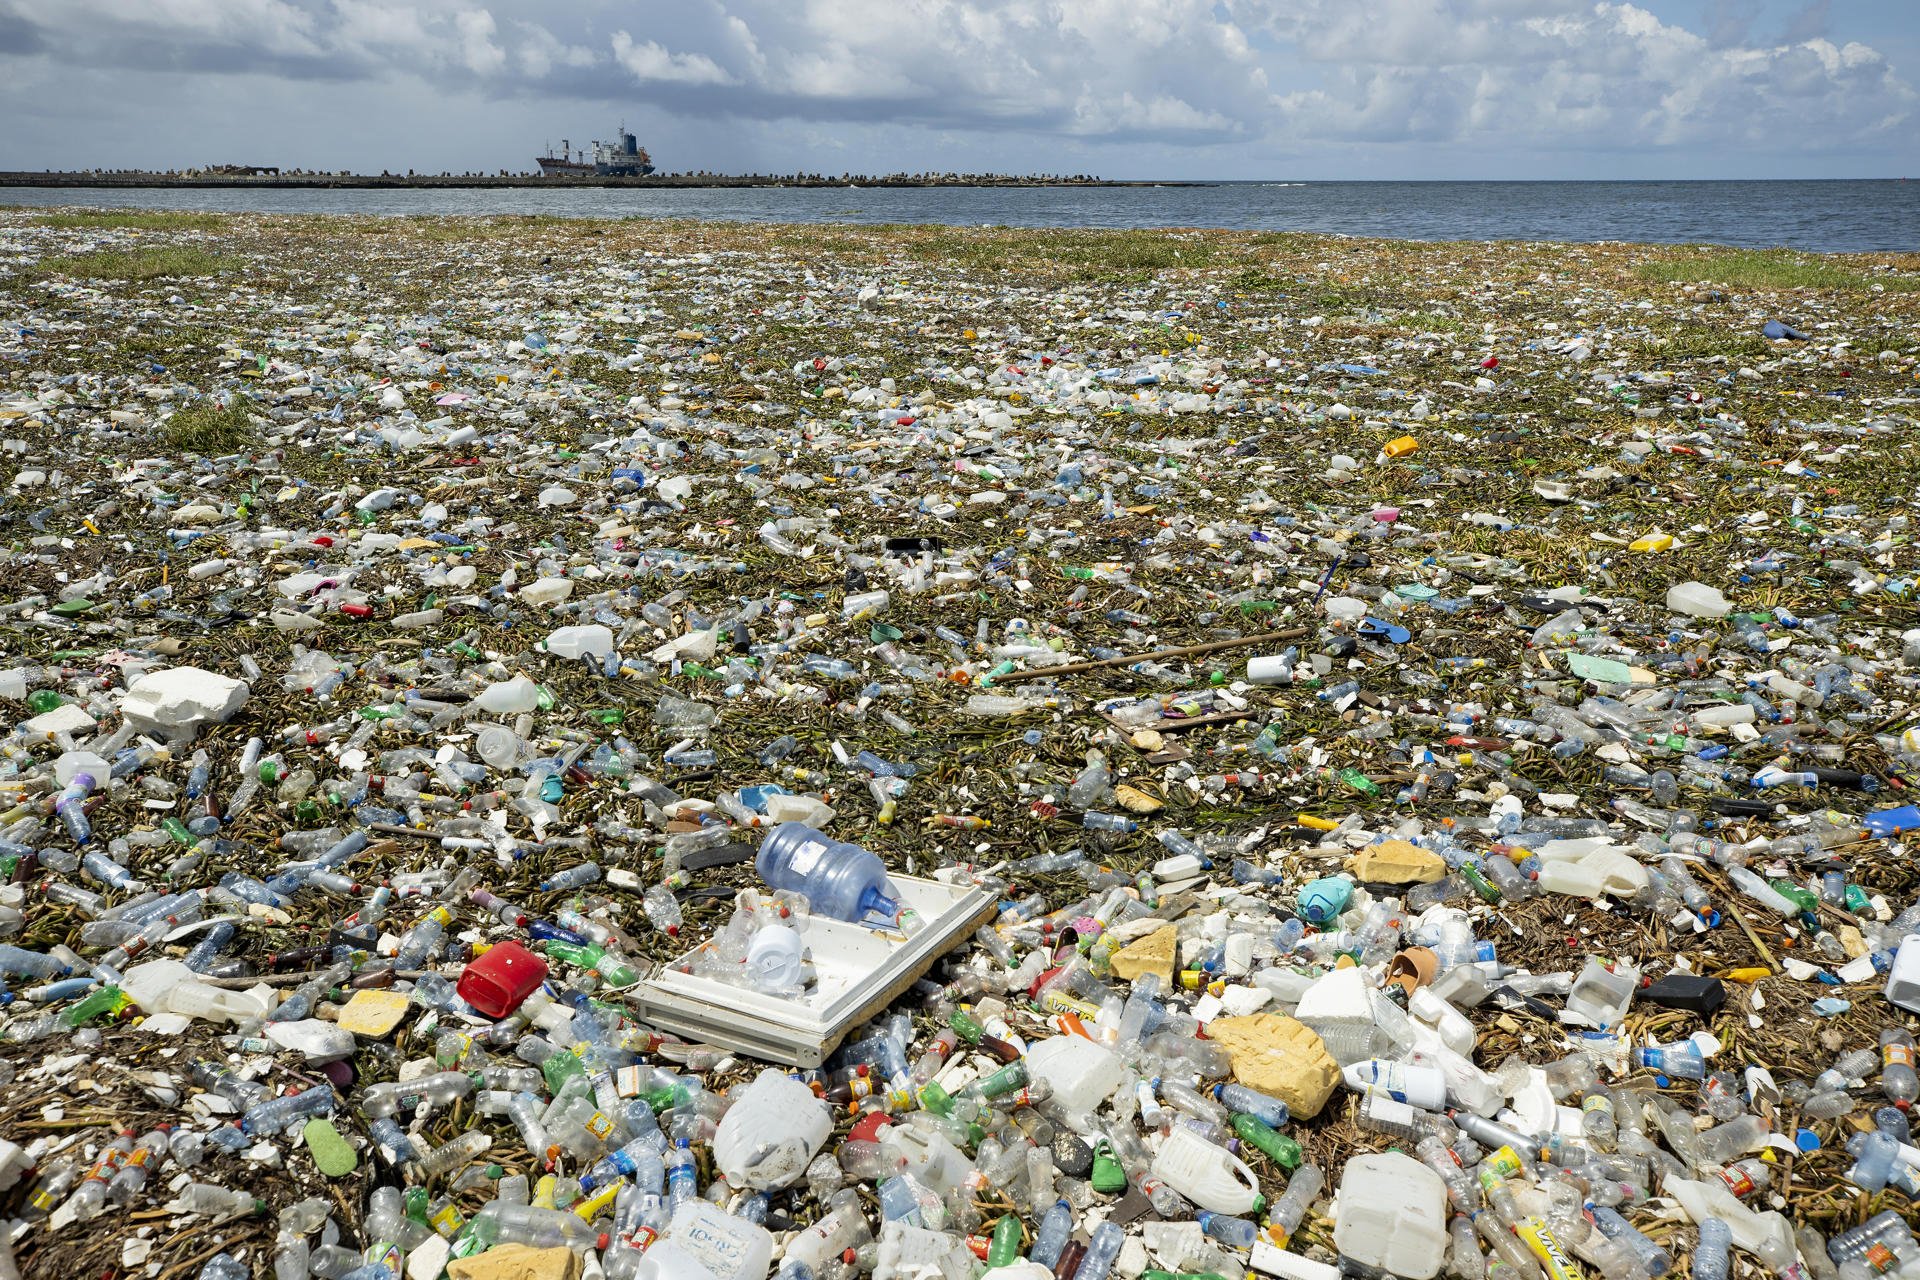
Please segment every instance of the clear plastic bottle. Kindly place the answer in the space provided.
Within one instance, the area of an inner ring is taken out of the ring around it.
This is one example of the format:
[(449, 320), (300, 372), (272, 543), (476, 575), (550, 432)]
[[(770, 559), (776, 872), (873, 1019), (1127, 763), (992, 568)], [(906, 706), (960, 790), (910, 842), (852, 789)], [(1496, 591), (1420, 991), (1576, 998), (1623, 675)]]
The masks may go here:
[(1710, 1217), (1700, 1224), (1697, 1242), (1693, 1256), (1691, 1274), (1692, 1280), (1727, 1280), (1730, 1264), (1731, 1231), (1727, 1223), (1718, 1218)]
[(1880, 1086), (1886, 1098), (1896, 1106), (1904, 1108), (1920, 1096), (1920, 1074), (1916, 1074), (1916, 1059), (1914, 1038), (1907, 1030), (1898, 1027), (1883, 1029), (1879, 1036), (1881, 1064)]
[(1285, 1190), (1268, 1209), (1267, 1231), (1276, 1244), (1284, 1248), (1306, 1217), (1325, 1185), (1324, 1175), (1317, 1165), (1307, 1162), (1294, 1171)]
[(519, 1243), (538, 1248), (565, 1247), (576, 1250), (605, 1249), (610, 1239), (577, 1214), (566, 1210), (507, 1204), (496, 1200), (485, 1205), (470, 1221), (467, 1231), (487, 1249), (501, 1243)]

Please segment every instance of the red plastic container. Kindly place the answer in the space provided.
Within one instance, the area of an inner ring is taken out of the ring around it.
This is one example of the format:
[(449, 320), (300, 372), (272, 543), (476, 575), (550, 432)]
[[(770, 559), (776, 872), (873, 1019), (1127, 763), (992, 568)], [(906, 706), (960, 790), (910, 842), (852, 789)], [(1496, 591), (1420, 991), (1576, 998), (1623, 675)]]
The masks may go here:
[(499, 1019), (513, 1012), (548, 976), (548, 967), (545, 961), (516, 942), (506, 941), (495, 945), (465, 967), (456, 987), (457, 994), (484, 1017)]

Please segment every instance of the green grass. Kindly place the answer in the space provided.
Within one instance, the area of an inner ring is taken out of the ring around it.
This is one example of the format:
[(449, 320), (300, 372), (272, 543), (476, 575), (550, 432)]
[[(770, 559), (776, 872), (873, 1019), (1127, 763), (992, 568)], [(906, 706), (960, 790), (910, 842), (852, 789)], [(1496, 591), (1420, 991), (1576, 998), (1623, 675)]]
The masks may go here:
[(136, 210), (100, 210), (88, 209), (47, 214), (35, 219), (39, 225), (61, 229), (82, 230), (124, 229), (145, 230), (212, 231), (222, 229), (226, 220), (218, 214), (178, 211)]
[(1880, 275), (1863, 272), (1841, 260), (1800, 254), (1783, 250), (1725, 250), (1717, 251), (1690, 251), (1657, 257), (1636, 265), (1635, 276), (1648, 283), (1681, 283), (1704, 282), (1739, 289), (1809, 289), (1864, 290), (1878, 282), (1891, 292), (1920, 291), (1920, 276)]
[(45, 278), (55, 274), (84, 279), (137, 282), (167, 278), (213, 275), (228, 269), (228, 261), (213, 253), (192, 246), (155, 246), (125, 250), (113, 249), (44, 259), (28, 268), (25, 274), (30, 278)]
[(235, 395), (223, 406), (212, 400), (200, 401), (177, 410), (161, 426), (161, 438), (168, 447), (186, 453), (208, 455), (218, 455), (238, 452), (254, 439), (255, 432), (251, 417), (257, 407), (248, 397)]

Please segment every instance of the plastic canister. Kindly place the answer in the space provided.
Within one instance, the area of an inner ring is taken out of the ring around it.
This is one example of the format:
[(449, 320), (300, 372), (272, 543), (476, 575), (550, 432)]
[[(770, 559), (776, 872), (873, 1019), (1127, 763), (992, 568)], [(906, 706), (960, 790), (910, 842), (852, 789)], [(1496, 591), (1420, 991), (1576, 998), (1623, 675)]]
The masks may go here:
[(1610, 970), (1595, 957), (1589, 956), (1575, 981), (1564, 1005), (1563, 1021), (1604, 1030), (1616, 1025), (1624, 1015), (1639, 985), (1640, 973), (1622, 961), (1616, 970)]
[(1338, 1195), (1334, 1231), (1335, 1246), (1346, 1258), (1412, 1280), (1429, 1280), (1439, 1272), (1448, 1246), (1445, 1185), (1434, 1171), (1402, 1153), (1357, 1155), (1346, 1163)]
[(500, 1019), (513, 1012), (547, 977), (548, 967), (544, 960), (516, 942), (509, 940), (494, 945), (466, 966), (456, 986), (457, 994), (485, 1018)]
[[(771, 1235), (764, 1227), (733, 1215), (702, 1199), (686, 1201), (675, 1211), (662, 1240), (670, 1242), (719, 1280), (766, 1280), (771, 1262), (773, 1244)], [(678, 1274), (670, 1270), (659, 1273), (658, 1280), (681, 1280)], [(659, 1242), (644, 1255), (650, 1259)]]
[(1206, 1211), (1237, 1216), (1252, 1212), (1261, 1201), (1257, 1177), (1245, 1163), (1226, 1150), (1183, 1125), (1176, 1125), (1162, 1144), (1151, 1165), (1152, 1175)]
[(1045, 1080), (1051, 1089), (1054, 1102), (1069, 1115), (1089, 1115), (1124, 1082), (1127, 1071), (1112, 1050), (1083, 1036), (1061, 1035), (1031, 1045), (1025, 1058), (1030, 1079)]
[(634, 1280), (720, 1280), (717, 1276), (696, 1257), (668, 1239), (662, 1238), (653, 1242), (641, 1257), (633, 1274)]
[(712, 1145), (717, 1165), (734, 1186), (768, 1190), (784, 1187), (799, 1178), (834, 1127), (827, 1106), (806, 1085), (772, 1068), (763, 1071), (730, 1106), (721, 1120)]

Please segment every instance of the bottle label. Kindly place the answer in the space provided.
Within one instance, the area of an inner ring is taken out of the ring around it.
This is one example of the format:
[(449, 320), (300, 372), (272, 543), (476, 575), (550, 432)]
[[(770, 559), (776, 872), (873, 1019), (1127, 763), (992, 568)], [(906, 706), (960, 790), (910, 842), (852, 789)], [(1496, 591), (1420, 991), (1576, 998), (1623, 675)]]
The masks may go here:
[(1881, 1046), (1883, 1070), (1898, 1066), (1914, 1067), (1915, 1062), (1915, 1050), (1913, 1046), (1889, 1041)]
[(1731, 1193), (1742, 1200), (1756, 1191), (1756, 1185), (1746, 1172), (1737, 1165), (1724, 1167), (1718, 1174)]
[(808, 875), (826, 854), (829, 846), (819, 840), (809, 840), (804, 842), (795, 850), (789, 865), (789, 872), (796, 876)]

